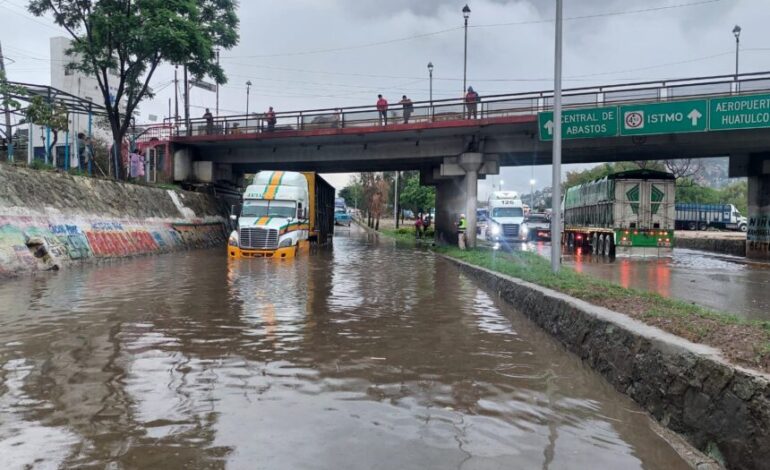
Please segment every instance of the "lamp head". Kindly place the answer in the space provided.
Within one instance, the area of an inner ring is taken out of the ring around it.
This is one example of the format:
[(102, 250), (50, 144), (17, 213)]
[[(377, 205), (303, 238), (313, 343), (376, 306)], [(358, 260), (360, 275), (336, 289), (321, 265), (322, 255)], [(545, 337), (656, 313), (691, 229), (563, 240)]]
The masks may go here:
[(434, 67), (432, 63), (433, 62), (429, 62), (427, 65), (428, 70), (431, 72), (432, 72)]
[(462, 8), (463, 17), (466, 19), (468, 19), (470, 15), (471, 11), (467, 4)]
[(737, 40), (738, 39), (740, 35), (742, 29), (741, 28), (739, 25), (735, 25), (732, 31)]

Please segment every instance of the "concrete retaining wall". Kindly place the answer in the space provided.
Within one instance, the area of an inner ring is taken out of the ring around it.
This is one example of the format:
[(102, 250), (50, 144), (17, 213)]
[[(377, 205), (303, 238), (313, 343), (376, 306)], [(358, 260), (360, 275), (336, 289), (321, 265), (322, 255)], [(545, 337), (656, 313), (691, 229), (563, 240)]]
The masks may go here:
[(36, 171), (2, 164), (0, 168), (0, 277), (25, 272), (61, 268), (71, 263), (100, 258), (110, 258), (157, 253), (181, 249), (222, 245), (225, 241), (223, 209), (213, 198), (205, 194), (166, 190), (111, 181), (72, 176), (60, 173)]
[(461, 271), (497, 292), (499, 296), (515, 306), (601, 374), (620, 391), (630, 396), (664, 425), (683, 435), (699, 449), (724, 462), (730, 469), (770, 469), (770, 378), (766, 375), (726, 364), (717, 350), (706, 346), (694, 344), (623, 315), (539, 286), (448, 258), (460, 267)]
[(747, 243), (745, 239), (720, 239), (698, 238), (676, 238), (676, 246), (682, 248), (720, 253), (743, 257), (746, 256), (746, 247)]

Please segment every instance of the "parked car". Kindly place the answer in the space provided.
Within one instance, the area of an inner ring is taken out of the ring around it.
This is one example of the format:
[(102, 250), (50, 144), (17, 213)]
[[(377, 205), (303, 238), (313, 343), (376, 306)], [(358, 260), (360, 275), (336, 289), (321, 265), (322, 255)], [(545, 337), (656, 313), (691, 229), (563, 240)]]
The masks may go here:
[(544, 213), (537, 213), (531, 212), (526, 216), (525, 221), (529, 230), (530, 239), (534, 241), (543, 240), (551, 240), (550, 217)]

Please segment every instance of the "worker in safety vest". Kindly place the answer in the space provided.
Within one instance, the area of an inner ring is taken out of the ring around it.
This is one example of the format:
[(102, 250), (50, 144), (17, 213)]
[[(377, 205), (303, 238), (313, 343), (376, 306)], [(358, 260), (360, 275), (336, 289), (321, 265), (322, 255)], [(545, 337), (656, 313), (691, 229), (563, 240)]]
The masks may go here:
[(466, 236), (467, 222), (465, 214), (460, 214), (459, 221), (457, 225), (458, 239), (458, 244), (459, 248), (464, 250), (466, 247)]

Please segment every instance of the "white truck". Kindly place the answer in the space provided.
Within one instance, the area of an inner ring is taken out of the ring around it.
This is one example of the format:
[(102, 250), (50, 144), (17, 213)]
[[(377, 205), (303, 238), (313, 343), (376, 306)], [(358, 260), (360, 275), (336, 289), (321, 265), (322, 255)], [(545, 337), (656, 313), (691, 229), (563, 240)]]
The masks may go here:
[(247, 187), (243, 197), (243, 204), (237, 222), (237, 229), (232, 232), (228, 241), (228, 257), (233, 258), (293, 258), (299, 251), (307, 248), (310, 241), (325, 243), (333, 235), (334, 213), (334, 189), (317, 174), (282, 171), (261, 171), (255, 175), (252, 184)]
[(525, 217), (523, 203), (517, 192), (513, 191), (495, 191), (490, 196), (488, 200), (488, 210), (489, 212), (485, 234), (485, 238), (490, 241), (499, 242), (521, 241), (526, 242), (529, 236), (527, 224), (524, 222)]

